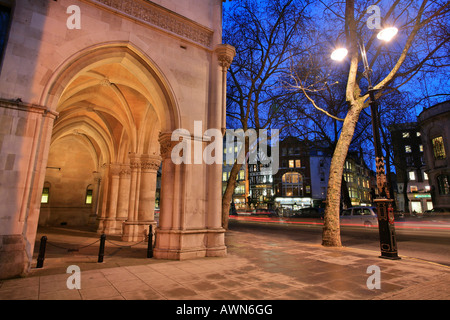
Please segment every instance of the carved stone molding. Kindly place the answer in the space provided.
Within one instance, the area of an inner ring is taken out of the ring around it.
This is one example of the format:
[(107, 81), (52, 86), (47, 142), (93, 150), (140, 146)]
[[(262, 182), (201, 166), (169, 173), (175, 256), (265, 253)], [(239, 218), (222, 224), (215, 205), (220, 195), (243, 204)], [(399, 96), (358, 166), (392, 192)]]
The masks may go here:
[(150, 25), (154, 26), (192, 41), (206, 47), (210, 48), (212, 43), (213, 34), (212, 30), (176, 13), (149, 1), (141, 0), (85, 0), (87, 1), (121, 14), (125, 15)]
[(111, 164), (109, 165), (110, 169), (110, 172), (111, 176), (119, 176), (121, 169), (121, 168), (120, 164)]
[(233, 46), (226, 44), (220, 44), (216, 47), (215, 51), (218, 57), (219, 63), (219, 64), (223, 69), (225, 72), (230, 67), (233, 60), (236, 54), (235, 48)]
[(179, 141), (172, 141), (171, 138), (172, 133), (171, 132), (168, 132), (164, 133), (160, 133), (159, 139), (160, 147), (160, 152), (162, 159), (170, 158), (172, 150), (178, 142)]
[(160, 156), (144, 155), (141, 158), (141, 168), (143, 172), (147, 172), (156, 171), (159, 169), (161, 162), (161, 158)]
[(129, 177), (131, 173), (130, 166), (128, 165), (122, 165), (121, 167), (120, 176), (125, 178)]

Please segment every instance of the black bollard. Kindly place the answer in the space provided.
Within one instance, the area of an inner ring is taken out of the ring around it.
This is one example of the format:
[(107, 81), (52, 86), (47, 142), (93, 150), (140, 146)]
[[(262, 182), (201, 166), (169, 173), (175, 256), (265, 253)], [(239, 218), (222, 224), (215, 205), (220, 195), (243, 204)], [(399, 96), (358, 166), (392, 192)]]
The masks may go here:
[(44, 263), (46, 246), (47, 241), (47, 237), (42, 235), (40, 243), (39, 254), (37, 260), (37, 264), (36, 268), (42, 268)]
[(100, 244), (98, 258), (98, 263), (102, 263), (103, 261), (105, 245), (106, 235), (104, 234), (102, 234), (100, 238)]
[(149, 225), (148, 241), (147, 258), (153, 258), (153, 237), (152, 224)]

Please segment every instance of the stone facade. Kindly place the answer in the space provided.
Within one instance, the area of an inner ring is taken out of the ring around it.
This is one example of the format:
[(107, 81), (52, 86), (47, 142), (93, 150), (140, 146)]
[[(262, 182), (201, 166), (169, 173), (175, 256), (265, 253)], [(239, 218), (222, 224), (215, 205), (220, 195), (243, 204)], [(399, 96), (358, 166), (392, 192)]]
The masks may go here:
[(425, 171), (427, 174), (431, 188), (430, 192), (434, 208), (450, 210), (450, 100), (423, 110), (418, 117), (418, 121), (420, 128), (424, 149)]
[[(185, 0), (181, 1), (167, 0), (64, 0), (54, 1), (0, 0), (2, 4), (12, 7), (11, 25), (2, 63), (0, 78), (0, 163), (2, 206), (0, 210), (0, 278), (17, 276), (30, 269), (38, 224), (82, 224), (96, 222), (100, 233), (121, 234), (125, 241), (138, 241), (147, 235), (149, 224), (155, 224), (154, 211), (157, 170), (162, 165), (160, 217), (154, 254), (155, 258), (176, 259), (225, 255), (224, 230), (221, 224), (221, 165), (191, 164), (175, 165), (171, 160), (171, 133), (180, 127), (194, 133), (194, 121), (201, 121), (204, 129), (225, 129), (225, 91), (226, 71), (234, 56), (234, 48), (221, 44), (222, 1)], [(41, 196), (44, 185), (49, 188), (49, 202), (41, 207)], [(209, 142), (201, 142), (205, 148)]]

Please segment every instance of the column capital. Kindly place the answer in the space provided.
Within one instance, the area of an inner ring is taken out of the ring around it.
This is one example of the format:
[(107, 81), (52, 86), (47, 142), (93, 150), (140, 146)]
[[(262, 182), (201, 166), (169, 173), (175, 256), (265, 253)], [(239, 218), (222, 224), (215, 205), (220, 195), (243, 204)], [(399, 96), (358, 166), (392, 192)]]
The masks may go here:
[(146, 154), (141, 156), (141, 167), (142, 171), (146, 172), (150, 172), (152, 171), (156, 172), (159, 169), (162, 159), (160, 156), (154, 155), (148, 155)]
[(110, 172), (112, 176), (119, 176), (121, 170), (121, 166), (120, 164), (112, 163), (109, 166)]
[(219, 62), (219, 64), (223, 69), (224, 72), (227, 71), (230, 66), (236, 54), (236, 51), (234, 47), (228, 44), (218, 44), (215, 49), (215, 53), (217, 54)]
[(173, 148), (175, 147), (177, 143), (180, 143), (177, 141), (172, 141), (171, 136), (172, 138), (172, 132), (163, 132), (159, 134), (160, 151), (161, 157), (162, 159), (169, 158), (171, 157), (171, 153)]

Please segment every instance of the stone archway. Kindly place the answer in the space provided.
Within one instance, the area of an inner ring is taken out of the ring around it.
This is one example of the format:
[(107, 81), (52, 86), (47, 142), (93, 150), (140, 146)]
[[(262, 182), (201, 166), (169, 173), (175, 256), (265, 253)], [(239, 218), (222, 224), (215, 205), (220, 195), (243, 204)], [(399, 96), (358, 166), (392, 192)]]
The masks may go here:
[[(86, 50), (70, 61), (57, 73), (49, 90), (47, 105), (60, 114), (55, 121), (51, 141), (49, 162), (45, 180), (66, 191), (58, 193), (58, 187), (53, 188), (49, 203), (46, 207), (46, 221), (61, 221), (62, 217), (55, 217), (55, 215), (66, 215), (66, 224), (75, 224), (79, 221), (89, 220), (89, 216), (97, 216), (98, 232), (109, 234), (120, 234), (126, 242), (142, 240), (146, 236), (149, 224), (155, 224), (154, 210), (157, 172), (161, 164), (159, 135), (161, 131), (171, 131), (178, 126), (178, 111), (164, 78), (154, 65), (133, 47), (128, 44), (108, 45)], [(77, 147), (76, 155), (89, 154), (91, 161), (85, 160), (82, 164), (76, 163), (77, 157), (70, 157), (58, 155), (58, 151), (64, 152)], [(87, 183), (94, 186), (92, 202), (87, 204), (83, 195)], [(74, 217), (75, 211), (86, 217)], [(59, 168), (56, 175), (52, 172), (53, 168)], [(71, 189), (74, 196), (67, 193)]]

